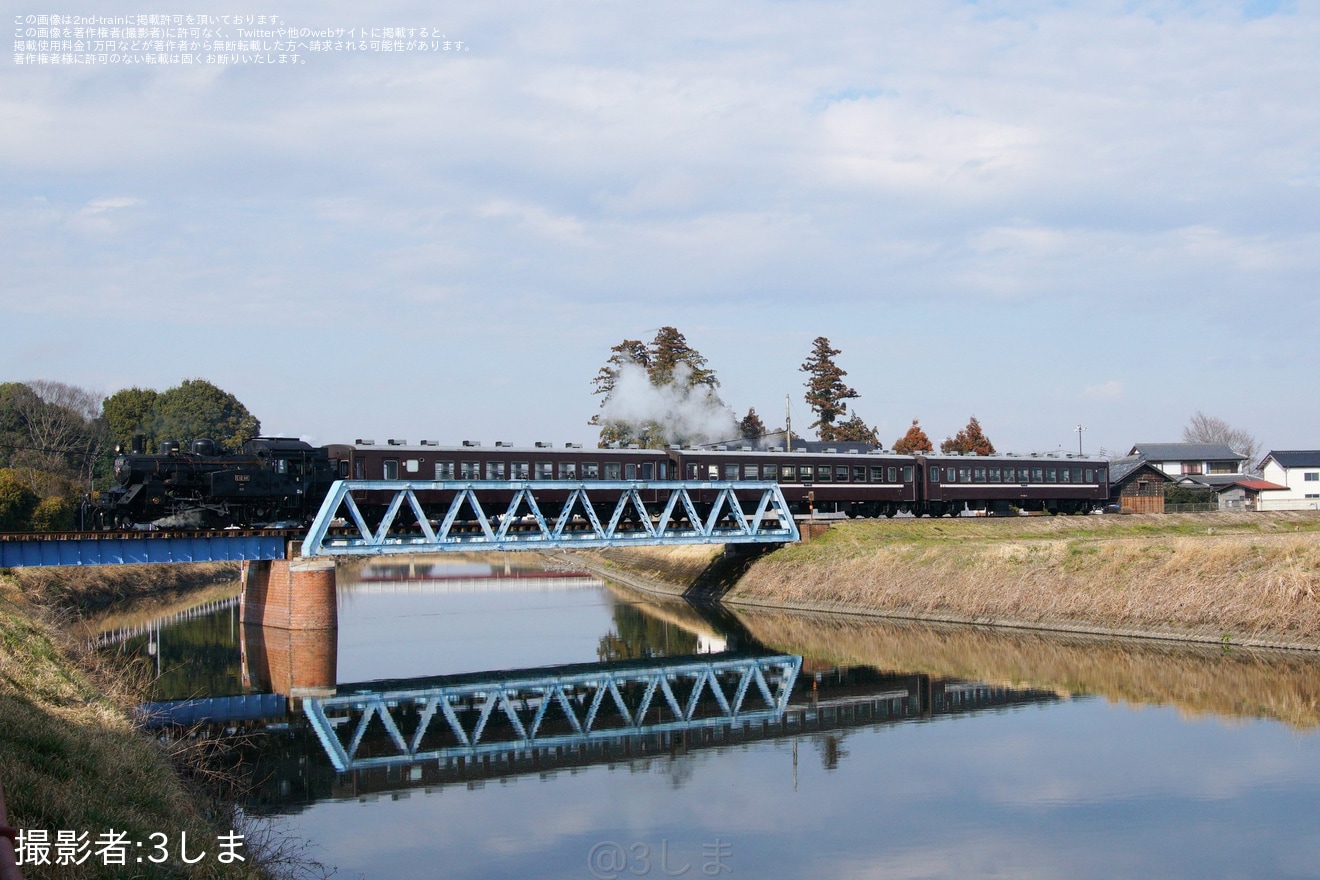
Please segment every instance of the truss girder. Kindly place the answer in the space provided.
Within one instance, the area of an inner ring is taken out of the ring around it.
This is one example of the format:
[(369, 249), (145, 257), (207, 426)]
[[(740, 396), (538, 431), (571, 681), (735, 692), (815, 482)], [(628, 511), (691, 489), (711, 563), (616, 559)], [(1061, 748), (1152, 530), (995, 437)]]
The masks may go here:
[[(336, 481), (323, 503), (302, 545), (303, 556), (363, 555), (486, 550), (593, 548), (639, 545), (796, 542), (800, 535), (779, 485), (773, 482), (621, 481)], [(714, 499), (704, 518), (694, 496)], [(748, 516), (742, 502), (756, 498), (755, 514)], [(543, 511), (552, 503), (560, 512), (551, 522)], [(363, 508), (381, 512), (378, 521), (363, 514)], [(606, 521), (597, 512), (611, 510)]]
[(663, 732), (778, 720), (784, 713), (802, 662), (799, 656), (781, 655), (604, 669), (597, 671), (464, 683), (460, 685), (347, 694), (303, 700), (303, 710), (337, 771), (460, 757), (471, 758), (569, 746)]

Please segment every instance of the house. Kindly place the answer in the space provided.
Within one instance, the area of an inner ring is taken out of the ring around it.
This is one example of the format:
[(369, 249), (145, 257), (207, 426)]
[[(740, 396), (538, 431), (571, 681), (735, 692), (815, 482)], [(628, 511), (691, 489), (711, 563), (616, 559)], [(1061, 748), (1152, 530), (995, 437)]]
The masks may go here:
[[(1219, 510), (1250, 511), (1278, 508), (1267, 508), (1262, 506), (1261, 493), (1287, 491), (1287, 487), (1269, 481), (1247, 477), (1235, 480), (1215, 487), (1218, 499)], [(1272, 493), (1270, 497), (1275, 497)]]
[(1140, 455), (1130, 455), (1110, 461), (1110, 496), (1113, 502), (1119, 504), (1122, 511), (1134, 513), (1164, 513), (1164, 489), (1174, 482), (1173, 478)]
[(1138, 443), (1132, 447), (1128, 455), (1141, 457), (1176, 480), (1181, 477), (1193, 477), (1219, 475), (1243, 475), (1242, 467), (1248, 456), (1239, 454), (1226, 444), (1188, 443)]
[(1271, 483), (1281, 485), (1285, 491), (1270, 492), (1268, 496), (1260, 498), (1258, 510), (1297, 510), (1320, 509), (1320, 450), (1278, 450), (1269, 452), (1260, 463), (1263, 478)]

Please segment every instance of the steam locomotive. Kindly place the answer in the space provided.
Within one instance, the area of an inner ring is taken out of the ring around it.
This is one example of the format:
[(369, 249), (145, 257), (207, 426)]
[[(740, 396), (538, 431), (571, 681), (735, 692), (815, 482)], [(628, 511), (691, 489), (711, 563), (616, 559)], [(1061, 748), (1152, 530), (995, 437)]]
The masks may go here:
[[(510, 484), (532, 481), (681, 480), (704, 482), (757, 480), (777, 482), (793, 514), (842, 513), (852, 517), (958, 515), (967, 510), (1006, 515), (1017, 510), (1080, 514), (1103, 508), (1109, 498), (1108, 461), (1077, 456), (1017, 456), (903, 455), (864, 444), (804, 442), (790, 450), (737, 444), (703, 448), (603, 449), (541, 443), (529, 448), (500, 443), (488, 448), (472, 442), (449, 448), (427, 440), (416, 446), (393, 440), (381, 446), (369, 441), (315, 447), (293, 438), (256, 438), (235, 454), (220, 453), (209, 440), (165, 444), (159, 454), (145, 454), (138, 445), (114, 459), (115, 485), (92, 506), (92, 523), (100, 528), (207, 528), (234, 525), (299, 525), (310, 521), (336, 479), (443, 481), (486, 484), (491, 509), (514, 495)], [(423, 492), (421, 502), (441, 517), (453, 493)], [(552, 517), (568, 492), (536, 494), (541, 510)], [(699, 512), (709, 509), (717, 489), (691, 491)], [(642, 492), (646, 506), (663, 504), (667, 494)]]

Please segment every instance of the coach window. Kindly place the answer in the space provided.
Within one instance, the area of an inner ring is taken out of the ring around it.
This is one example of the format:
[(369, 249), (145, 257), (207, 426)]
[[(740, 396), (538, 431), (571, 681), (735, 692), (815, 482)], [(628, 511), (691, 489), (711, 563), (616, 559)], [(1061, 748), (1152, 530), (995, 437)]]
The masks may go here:
[(621, 480), (621, 467), (620, 463), (614, 462), (606, 462), (604, 466), (605, 480)]
[(929, 470), (929, 481), (932, 483), (936, 483), (940, 482), (940, 468), (937, 466), (932, 466)]
[(816, 480), (819, 482), (827, 482), (831, 481), (831, 468), (827, 465), (820, 465), (816, 467)]
[(1079, 468), (1072, 468), (1072, 481), (1075, 483), (1082, 483), (1082, 470)]
[(718, 465), (712, 464), (707, 466), (707, 475), (706, 479), (710, 481), (717, 481), (719, 478), (719, 469)]
[(866, 482), (866, 466), (854, 466), (852, 470), (852, 482)]
[(1001, 473), (999, 468), (988, 468), (988, 481), (992, 483), (999, 483), (1001, 480), (1000, 473)]
[(869, 469), (869, 481), (873, 483), (880, 483), (884, 482), (884, 468), (881, 466), (871, 466)]
[(1085, 483), (1091, 483), (1095, 482), (1094, 477), (1094, 469), (1085, 469)]
[(410, 459), (405, 461), (405, 468), (406, 472), (414, 474), (419, 472), (419, 459)]
[(1039, 483), (1043, 482), (1043, 468), (1031, 468), (1032, 482)]
[(338, 463), (338, 476), (341, 478), (347, 478), (349, 475), (349, 462), (346, 460), (340, 460)]
[(744, 465), (744, 480), (754, 481), (758, 479), (759, 470), (757, 465), (754, 464)]
[(893, 483), (898, 482), (897, 467), (892, 466), (888, 468), (888, 482)]
[(383, 460), (383, 479), (388, 480), (394, 480), (398, 479), (398, 460), (390, 459)]
[(624, 478), (627, 480), (637, 480), (637, 467), (636, 463), (626, 463), (624, 467)]
[(1060, 482), (1067, 483), (1071, 482), (1070, 475), (1070, 470), (1067, 468), (1060, 468)]
[(365, 479), (365, 460), (360, 458), (354, 460), (353, 465), (353, 470), (354, 478), (360, 480)]
[(963, 483), (967, 483), (971, 481), (971, 468), (959, 468), (959, 482)]
[(569, 461), (565, 462), (558, 462), (558, 479), (563, 480), (571, 480), (576, 479), (577, 467), (576, 462)]
[(526, 462), (513, 462), (511, 468), (511, 478), (515, 480), (521, 480), (525, 481), (530, 479), (530, 463)]
[(469, 461), (464, 461), (460, 463), (459, 474), (459, 478), (466, 480), (479, 479), (479, 462)]
[(505, 480), (506, 476), (506, 463), (502, 461), (488, 461), (485, 465), (485, 478), (488, 480)]
[(798, 474), (800, 482), (811, 482), (813, 478), (813, 468), (809, 465), (802, 465), (798, 467)]
[(535, 462), (535, 480), (552, 480), (554, 476), (554, 462)]
[(455, 478), (454, 467), (453, 462), (441, 462), (437, 461), (434, 466), (435, 475), (434, 480), (451, 480)]
[(904, 483), (912, 483), (914, 476), (914, 469), (912, 465), (904, 466), (902, 471)]
[(848, 477), (849, 471), (848, 466), (835, 466), (834, 473), (835, 482), (848, 482)]
[(739, 466), (736, 464), (725, 464), (723, 468), (724, 474), (724, 479), (730, 481), (735, 481), (739, 479)]
[(782, 465), (780, 469), (780, 482), (793, 482), (794, 478), (794, 466), (790, 465)]
[(585, 480), (599, 480), (599, 462), (584, 462), (582, 469), (582, 478)]
[(771, 464), (761, 466), (761, 478), (766, 481), (772, 481), (776, 480), (777, 467)]
[(1057, 482), (1057, 474), (1055, 468), (1046, 468), (1044, 472), (1045, 480), (1046, 483), (1053, 483)]
[(641, 478), (644, 480), (651, 480), (655, 478), (653, 462), (644, 462), (641, 467)]
[(986, 468), (979, 467), (973, 469), (973, 481), (979, 483), (985, 483), (987, 478), (986, 472)]
[(1096, 481), (1099, 483), (1105, 483), (1107, 480), (1107, 474), (1105, 468), (1098, 468), (1096, 474)]

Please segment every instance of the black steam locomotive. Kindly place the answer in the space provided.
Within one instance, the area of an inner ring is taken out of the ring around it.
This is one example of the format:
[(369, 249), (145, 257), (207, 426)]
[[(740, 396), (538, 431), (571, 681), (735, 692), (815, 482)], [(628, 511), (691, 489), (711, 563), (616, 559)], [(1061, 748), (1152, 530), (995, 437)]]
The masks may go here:
[(185, 448), (176, 441), (164, 441), (158, 454), (146, 454), (140, 438), (135, 438), (131, 450), (118, 452), (113, 467), (115, 485), (88, 508), (90, 528), (138, 528), (149, 524), (158, 528), (196, 529), (243, 525), (302, 524), (318, 507), (338, 474), (324, 450), (292, 438), (255, 438), (244, 443), (240, 453), (223, 452), (209, 439), (195, 439)]
[[(91, 526), (106, 528), (208, 528), (235, 525), (298, 525), (310, 521), (336, 479), (438, 481), (485, 484), (492, 510), (514, 495), (511, 485), (526, 481), (770, 481), (777, 482), (792, 513), (842, 513), (849, 516), (958, 515), (967, 510), (1006, 514), (1019, 510), (1079, 514), (1102, 508), (1109, 499), (1108, 462), (1077, 456), (995, 456), (905, 455), (858, 444), (805, 443), (789, 450), (736, 445), (697, 449), (597, 449), (539, 443), (531, 448), (470, 443), (455, 447), (392, 441), (380, 446), (369, 441), (318, 447), (291, 438), (256, 438), (236, 454), (218, 454), (210, 440), (193, 440), (186, 449), (168, 442), (159, 454), (123, 453), (114, 460), (116, 485), (93, 506)], [(419, 495), (431, 518), (442, 518), (454, 493), (428, 489)], [(568, 492), (537, 493), (542, 511), (553, 517)], [(705, 515), (716, 491), (692, 490), (697, 510)], [(645, 505), (664, 504), (666, 494), (643, 492)]]

